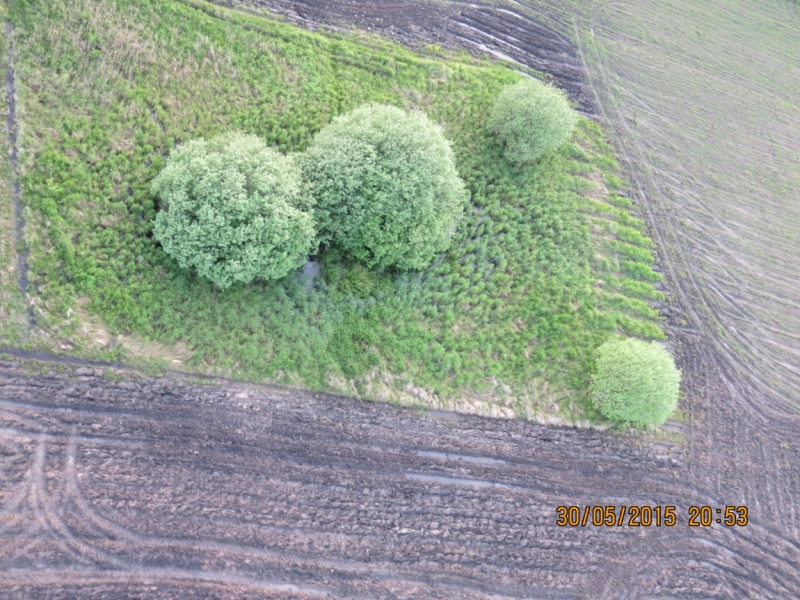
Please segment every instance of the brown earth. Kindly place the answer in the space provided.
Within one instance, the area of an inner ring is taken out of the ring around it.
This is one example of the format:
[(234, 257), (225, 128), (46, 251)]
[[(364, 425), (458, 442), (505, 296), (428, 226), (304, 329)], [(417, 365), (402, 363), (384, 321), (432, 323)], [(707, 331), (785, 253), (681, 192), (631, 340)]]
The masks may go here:
[[(800, 529), (796, 500), (800, 495), (800, 419), (750, 386), (734, 363), (713, 349), (702, 321), (668, 268), (667, 275), (677, 300), (670, 312), (689, 322), (668, 326), (684, 377), (685, 441), (681, 447), (595, 431), (550, 428), (518, 422), (424, 413), (295, 390), (226, 383), (199, 386), (176, 378), (154, 379), (111, 369), (103, 377), (92, 367), (24, 376), (24, 365), (5, 361), (0, 371), (0, 598), (54, 597), (109, 598), (308, 598), (320, 595), (343, 598), (800, 598)], [(488, 47), (487, 34), (501, 39), (491, 17), (483, 34), (458, 24), (457, 17), (498, 16), (496, 8), (464, 4), (279, 1), (261, 3), (309, 25), (354, 25), (393, 37), (450, 45), (456, 32)], [(555, 527), (556, 506), (563, 505), (676, 505), (679, 518), (676, 527)], [(687, 527), (689, 505), (748, 506), (750, 521), (746, 527)], [(514, 45), (532, 52), (518, 61), (538, 68), (537, 35), (516, 31)], [(573, 98), (586, 97), (578, 83)], [(658, 240), (658, 220), (649, 222)]]
[[(628, 598), (656, 597), (787, 598), (800, 594), (800, 548), (769, 518), (767, 508), (751, 505), (749, 526), (688, 528), (686, 510), (692, 504), (719, 506), (742, 503), (737, 489), (715, 489), (715, 462), (695, 456), (689, 467), (679, 448), (595, 431), (551, 428), (520, 422), (444, 414), (432, 415), (381, 404), (286, 389), (237, 384), (199, 385), (176, 379), (153, 379), (125, 371), (70, 367), (63, 374), (23, 375), (23, 364), (0, 361), (0, 598), (44, 597), (119, 598), (302, 598), (320, 596), (344, 598)], [(676, 527), (556, 527), (556, 506), (563, 505), (677, 505)], [(740, 478), (752, 478), (761, 465), (739, 459)], [(795, 449), (784, 456), (796, 463)]]

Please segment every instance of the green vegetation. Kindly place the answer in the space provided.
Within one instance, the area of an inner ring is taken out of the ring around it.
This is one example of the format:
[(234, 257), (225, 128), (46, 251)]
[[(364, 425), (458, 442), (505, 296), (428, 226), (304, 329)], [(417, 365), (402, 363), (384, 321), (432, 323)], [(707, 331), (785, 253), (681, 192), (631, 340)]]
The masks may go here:
[(431, 122), (423, 112), (406, 112), (396, 107), (374, 104), (364, 106), (337, 118), (316, 135), (304, 157), (304, 172), (315, 202), (314, 213), (323, 243), (335, 245), (370, 267), (409, 269), (421, 269), (429, 265), (436, 255), (447, 249), (457, 222), (462, 215), (466, 193), (455, 167), (453, 153), (440, 127)]
[(552, 86), (533, 79), (524, 79), (504, 89), (495, 102), (490, 117), (490, 126), (505, 146), (505, 156), (510, 162), (523, 163), (535, 160), (545, 153), (563, 144), (572, 136), (577, 120), (577, 114), (570, 108), (568, 100), (563, 92)]
[(161, 211), (156, 218), (153, 233), (164, 249), (184, 269), (192, 268), (222, 288), (229, 287), (233, 282), (248, 283), (255, 278), (278, 279), (304, 263), (316, 233), (309, 213), (300, 208), (308, 208), (308, 201), (303, 196), (300, 171), (290, 159), (267, 147), (255, 135), (229, 134), (211, 141), (193, 140), (173, 150), (165, 167), (152, 182), (151, 190), (162, 202)]
[(665, 422), (677, 405), (681, 376), (670, 354), (656, 342), (649, 343), (634, 339), (612, 339), (601, 345), (595, 352), (596, 364), (591, 383), (591, 396), (593, 404), (606, 417), (615, 421), (628, 422), (638, 425), (660, 424)]
[[(661, 340), (658, 315), (642, 300), (653, 296), (650, 243), (640, 222), (608, 198), (602, 182), (621, 175), (598, 125), (582, 118), (571, 140), (533, 164), (511, 165), (485, 119), (499, 94), (522, 76), (498, 65), (424, 58), (382, 40), (319, 35), (206, 4), (168, 0), (29, 0), (11, 2), (9, 17), (15, 25), (24, 137), (23, 197), (30, 214), (27, 235), (38, 322), (55, 342), (83, 354), (114, 353), (118, 358), (183, 361), (191, 368), (346, 392), (366, 397), (445, 404), (458, 399), (494, 414), (536, 415), (559, 407), (559, 417), (571, 420), (585, 414), (592, 350), (618, 333)], [(320, 130), (365, 102), (425, 111), (451, 141), (457, 170), (471, 197), (446, 249), (418, 273), (371, 269), (343, 249), (325, 248), (316, 259), (321, 272), (311, 281), (297, 269), (276, 280), (233, 283), (225, 290), (176, 263), (152, 238), (159, 207), (150, 186), (177, 145), (237, 129), (261, 138), (284, 153), (305, 151)]]
[[(19, 343), (26, 326), (25, 309), (19, 289), (16, 254), (15, 231), (15, 217), (13, 209), (11, 185), (12, 175), (8, 159), (0, 161), (0, 343)], [(0, 72), (6, 73), (7, 40), (0, 35)], [(9, 156), (8, 136), (4, 134), (0, 136), (0, 153), (5, 157)], [(0, 94), (0, 112), (7, 114), (7, 98), (5, 94)], [(0, 7), (0, 16), (5, 16), (3, 7)]]

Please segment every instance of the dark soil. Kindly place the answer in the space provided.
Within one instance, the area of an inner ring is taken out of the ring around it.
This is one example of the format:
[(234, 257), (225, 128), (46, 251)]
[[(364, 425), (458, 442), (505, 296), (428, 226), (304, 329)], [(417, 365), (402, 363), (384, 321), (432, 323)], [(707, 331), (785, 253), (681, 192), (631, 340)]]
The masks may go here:
[[(800, 552), (790, 535), (774, 521), (776, 507), (763, 505), (766, 487), (787, 485), (778, 473), (764, 473), (760, 450), (720, 460), (689, 445), (690, 458), (677, 447), (594, 431), (551, 428), (518, 422), (442, 414), (438, 416), (340, 397), (244, 384), (197, 385), (176, 378), (156, 379), (121, 370), (45, 364), (46, 374), (25, 374), (26, 363), (3, 361), (0, 372), (0, 598), (46, 597), (117, 598), (302, 598), (323, 595), (342, 598), (624, 598), (659, 597), (788, 598), (800, 595)], [(563, 505), (677, 505), (676, 527), (556, 527), (556, 506)], [(750, 525), (732, 530), (718, 524), (698, 529), (687, 527), (687, 506), (739, 504), (750, 505)], [(798, 464), (795, 444), (781, 455), (788, 464)], [(785, 488), (783, 502), (792, 503), (792, 489)]]

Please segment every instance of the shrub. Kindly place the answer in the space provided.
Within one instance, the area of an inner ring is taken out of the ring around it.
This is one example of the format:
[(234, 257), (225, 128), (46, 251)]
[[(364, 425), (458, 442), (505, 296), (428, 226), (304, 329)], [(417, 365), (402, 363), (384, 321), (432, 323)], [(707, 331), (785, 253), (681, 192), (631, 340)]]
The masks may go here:
[(311, 215), (301, 208), (309, 208), (302, 192), (300, 168), (291, 159), (268, 147), (255, 136), (231, 133), (211, 141), (199, 140), (187, 142), (172, 152), (164, 168), (153, 181), (151, 191), (161, 199), (162, 211), (157, 215), (153, 233), (164, 249), (183, 268), (192, 268), (224, 289), (235, 282), (248, 283), (255, 278), (276, 279), (303, 264), (316, 234)]
[(407, 112), (397, 107), (369, 104), (335, 119), (314, 138), (304, 157), (304, 173), (315, 201), (314, 213), (319, 229), (321, 243), (332, 243), (369, 267), (396, 267), (403, 270), (424, 268), (439, 253), (447, 249), (457, 222), (462, 214), (466, 195), (464, 185), (456, 172), (452, 150), (441, 129), (420, 112)]
[(563, 144), (570, 138), (577, 122), (577, 115), (570, 107), (566, 96), (556, 88), (533, 79), (524, 79), (516, 84), (505, 88), (495, 102), (489, 121), (491, 129), (495, 132), (505, 147), (505, 158), (511, 162), (518, 163), (533, 161), (546, 152)]
[(595, 370), (592, 376), (590, 393), (593, 403), (604, 416), (614, 421), (626, 421), (639, 425), (664, 423), (675, 408), (678, 400), (681, 375), (674, 363), (672, 356), (658, 343), (629, 339), (614, 339), (603, 344), (595, 352)]

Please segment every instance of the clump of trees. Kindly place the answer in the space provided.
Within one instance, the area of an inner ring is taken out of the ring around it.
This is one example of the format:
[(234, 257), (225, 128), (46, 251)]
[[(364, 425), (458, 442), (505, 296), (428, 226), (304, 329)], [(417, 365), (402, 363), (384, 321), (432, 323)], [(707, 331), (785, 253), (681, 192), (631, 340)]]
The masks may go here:
[(525, 79), (504, 89), (495, 102), (490, 116), (489, 125), (504, 145), (504, 156), (509, 162), (524, 163), (536, 160), (545, 153), (565, 143), (571, 136), (577, 122), (577, 114), (572, 110), (564, 93), (552, 86), (533, 79)]
[(456, 171), (453, 152), (440, 127), (422, 113), (410, 113), (396, 107), (370, 104), (341, 116), (317, 134), (304, 156), (288, 157), (267, 146), (256, 136), (234, 133), (211, 140), (192, 140), (173, 151), (165, 167), (152, 182), (152, 193), (161, 200), (161, 210), (155, 219), (154, 236), (182, 268), (192, 268), (222, 288), (256, 279), (278, 279), (300, 266), (321, 244), (334, 245), (371, 268), (422, 269), (448, 246), (466, 199), (465, 187)]
[(257, 277), (268, 279), (279, 278), (303, 264), (315, 240), (316, 232), (312, 217), (302, 206), (308, 202), (304, 195), (300, 170), (293, 160), (268, 147), (256, 136), (232, 133), (211, 141), (197, 140), (187, 142), (172, 152), (165, 167), (152, 182), (152, 193), (160, 198), (162, 209), (156, 217), (153, 235), (182, 268), (193, 268), (200, 275), (225, 288), (236, 282), (248, 283)]
[(673, 358), (665, 348), (656, 342), (646, 342), (634, 339), (613, 339), (602, 344), (595, 352), (595, 370), (592, 376), (590, 394), (595, 407), (608, 419), (620, 422), (629, 422), (636, 425), (660, 424), (666, 421), (677, 405), (681, 378), (681, 372), (676, 368)]
[[(467, 193), (456, 170), (453, 152), (440, 127), (421, 112), (410, 112), (388, 105), (367, 104), (335, 119), (318, 133), (303, 155), (286, 157), (251, 135), (231, 133), (212, 140), (193, 140), (176, 149), (152, 184), (152, 193), (160, 198), (162, 209), (155, 220), (154, 237), (182, 268), (190, 268), (224, 289), (234, 283), (248, 283), (257, 278), (277, 280), (298, 267), (322, 244), (335, 247), (370, 268), (416, 270), (428, 266), (436, 255), (446, 250), (463, 211)], [(504, 144), (508, 161), (528, 162), (569, 139), (577, 119), (562, 92), (535, 80), (527, 79), (505, 89), (497, 99), (491, 117), (491, 126)]]
[(313, 200), (320, 242), (337, 246), (369, 267), (406, 269), (422, 269), (448, 247), (457, 222), (462, 215), (466, 196), (465, 186), (457, 174), (452, 150), (441, 129), (422, 112), (408, 112), (393, 106), (369, 104), (336, 118), (316, 136), (304, 156), (303, 169)]

